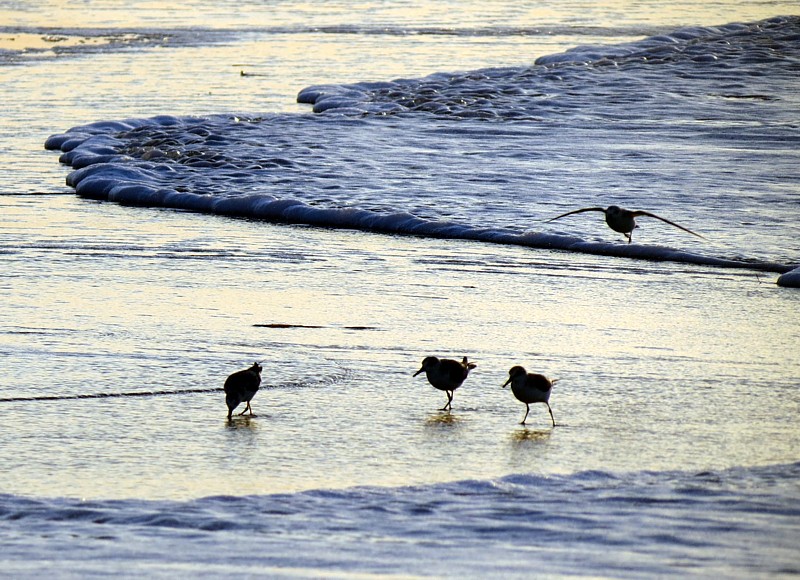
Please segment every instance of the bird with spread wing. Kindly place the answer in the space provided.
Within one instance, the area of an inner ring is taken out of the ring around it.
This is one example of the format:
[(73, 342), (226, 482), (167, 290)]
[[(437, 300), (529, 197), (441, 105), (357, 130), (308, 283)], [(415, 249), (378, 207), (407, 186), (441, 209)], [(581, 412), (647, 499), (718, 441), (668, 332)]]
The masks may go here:
[(570, 215), (592, 211), (601, 212), (605, 214), (605, 220), (608, 226), (613, 230), (622, 234), (628, 239), (628, 243), (631, 243), (632, 233), (634, 229), (638, 227), (635, 220), (636, 217), (645, 216), (655, 218), (700, 238), (705, 239), (702, 235), (696, 233), (678, 224), (652, 213), (641, 210), (634, 211), (625, 209), (618, 206), (612, 205), (607, 208), (597, 207), (590, 207), (574, 210), (563, 214), (546, 221), (550, 222)]

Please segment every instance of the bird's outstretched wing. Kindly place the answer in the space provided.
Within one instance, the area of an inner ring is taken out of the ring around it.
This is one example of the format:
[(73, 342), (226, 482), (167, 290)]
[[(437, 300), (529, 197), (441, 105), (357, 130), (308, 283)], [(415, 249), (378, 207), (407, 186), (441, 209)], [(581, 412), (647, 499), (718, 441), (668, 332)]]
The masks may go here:
[(702, 239), (707, 239), (701, 235), (694, 232), (678, 224), (659, 216), (649, 212), (641, 210), (637, 210), (632, 212), (634, 217), (643, 216), (651, 217), (662, 221), (668, 224), (678, 228), (686, 232), (698, 237)]
[(590, 211), (597, 211), (605, 213), (606, 209), (599, 207), (587, 207), (589, 208), (584, 208), (568, 212), (555, 217), (545, 221), (550, 222), (570, 215)]

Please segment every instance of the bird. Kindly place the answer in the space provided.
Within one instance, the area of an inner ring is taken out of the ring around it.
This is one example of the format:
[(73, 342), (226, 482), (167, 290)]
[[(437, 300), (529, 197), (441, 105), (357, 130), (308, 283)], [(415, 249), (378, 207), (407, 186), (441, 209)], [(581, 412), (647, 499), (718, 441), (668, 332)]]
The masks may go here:
[(571, 211), (560, 215), (546, 221), (549, 222), (574, 214), (590, 211), (596, 211), (605, 213), (605, 220), (608, 226), (613, 230), (622, 234), (628, 239), (628, 243), (631, 243), (632, 235), (633, 230), (638, 227), (635, 221), (635, 217), (645, 216), (655, 218), (689, 233), (703, 239), (706, 239), (701, 235), (696, 233), (680, 225), (652, 213), (642, 210), (628, 210), (615, 205), (612, 205), (607, 208), (597, 207), (589, 207)]
[(509, 378), (503, 385), (503, 389), (510, 383), (513, 394), (520, 401), (526, 404), (526, 412), (520, 424), (524, 426), (529, 412), (531, 403), (545, 403), (549, 411), (553, 427), (556, 426), (552, 410), (549, 404), (549, 400), (553, 384), (558, 380), (551, 380), (543, 375), (534, 373), (529, 373), (521, 366), (513, 366), (509, 371)]
[(235, 372), (228, 377), (224, 384), (224, 390), (226, 394), (226, 402), (228, 409), (228, 420), (230, 420), (234, 409), (241, 403), (246, 403), (246, 408), (238, 415), (242, 416), (249, 410), (249, 416), (254, 416), (250, 403), (251, 400), (259, 389), (261, 381), (260, 375), (262, 368), (258, 363), (254, 363), (250, 368)]
[(427, 356), (422, 362), (421, 368), (413, 375), (415, 377), (424, 371), (430, 384), (435, 388), (446, 392), (448, 398), (448, 402), (441, 410), (443, 411), (452, 409), (453, 392), (462, 385), (471, 370), (477, 366), (475, 363), (470, 363), (465, 355), (461, 362), (449, 359), (440, 359), (435, 356)]

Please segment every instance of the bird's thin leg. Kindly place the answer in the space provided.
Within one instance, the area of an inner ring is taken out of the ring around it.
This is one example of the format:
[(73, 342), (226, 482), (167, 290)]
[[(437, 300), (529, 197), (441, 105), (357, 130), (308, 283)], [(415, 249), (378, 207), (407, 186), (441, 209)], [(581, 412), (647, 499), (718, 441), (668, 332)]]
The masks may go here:
[(552, 425), (554, 428), (556, 425), (552, 411), (552, 410), (548, 402), (545, 402), (545, 405), (546, 404), (551, 417)]
[(525, 422), (529, 413), (529, 404), (526, 403), (526, 412), (524, 417), (520, 424), (525, 426)]
[[(245, 408), (240, 414), (239, 412), (239, 416), (243, 416), (250, 408), (250, 404), (248, 401)], [(252, 410), (250, 410), (251, 415), (252, 414)]]
[(445, 391), (448, 398), (448, 401), (443, 408), (439, 409), (443, 411), (448, 410), (452, 408), (452, 400), (453, 396), (452, 391)]
[(632, 232), (630, 233), (626, 233), (624, 234), (627, 239), (629, 244), (632, 242)]

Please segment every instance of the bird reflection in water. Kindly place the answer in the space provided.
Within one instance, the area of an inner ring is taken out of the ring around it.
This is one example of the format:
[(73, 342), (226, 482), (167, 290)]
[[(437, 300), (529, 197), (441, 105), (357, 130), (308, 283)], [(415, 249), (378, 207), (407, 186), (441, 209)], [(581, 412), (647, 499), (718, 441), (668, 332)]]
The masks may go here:
[(429, 415), (426, 419), (425, 422), (426, 427), (433, 428), (441, 428), (456, 427), (461, 424), (462, 421), (458, 415), (452, 414), (449, 410), (445, 412), (440, 411), (439, 413)]
[(546, 429), (548, 430), (523, 428), (521, 429), (516, 429), (511, 433), (510, 437), (513, 443), (517, 444), (544, 443), (548, 441), (552, 434), (552, 429)]
[(244, 432), (251, 431), (255, 431), (258, 427), (258, 421), (253, 420), (250, 416), (234, 416), (234, 417), (227, 419), (225, 425), (228, 430), (233, 431), (240, 431)]

